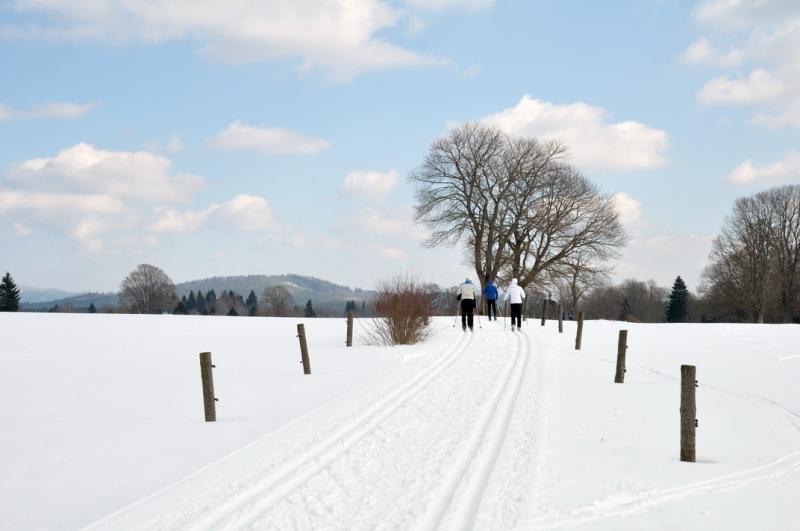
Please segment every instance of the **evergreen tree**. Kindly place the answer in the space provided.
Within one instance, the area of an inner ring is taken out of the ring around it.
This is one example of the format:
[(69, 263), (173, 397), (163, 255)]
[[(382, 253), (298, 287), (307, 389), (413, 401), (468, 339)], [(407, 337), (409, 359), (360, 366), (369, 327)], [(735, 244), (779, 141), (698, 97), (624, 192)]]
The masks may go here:
[(19, 310), (20, 296), (20, 292), (8, 271), (0, 282), (0, 311), (5, 312), (15, 312)]
[(210, 309), (212, 309), (216, 303), (217, 299), (217, 297), (213, 289), (212, 289), (207, 292), (205, 300), (206, 304), (206, 306)]
[(227, 313), (227, 316), (238, 316), (238, 314), (235, 309), (234, 307), (231, 307)]
[(189, 297), (188, 297), (186, 305), (188, 311), (194, 311), (197, 307), (197, 305), (194, 292), (190, 291)]
[(184, 299), (180, 300), (178, 304), (173, 312), (173, 314), (180, 315), (187, 315), (188, 313)]
[(619, 320), (623, 321), (627, 321), (630, 313), (630, 307), (627, 296), (625, 297), (622, 304), (621, 309)]
[(355, 312), (356, 310), (356, 302), (352, 300), (346, 303), (345, 313), (350, 312)]
[(253, 304), (255, 305), (249, 306), (248, 315), (251, 316), (256, 316), (257, 314), (257, 305)]
[(258, 301), (257, 297), (253, 290), (251, 290), (246, 300), (246, 305), (249, 307), (253, 307), (257, 305)]
[(309, 299), (306, 305), (305, 304), (304, 315), (305, 317), (310, 318), (317, 317), (313, 308), (312, 301)]
[(668, 299), (665, 318), (667, 322), (686, 322), (688, 315), (689, 292), (682, 278), (679, 275), (674, 282), (671, 292)]
[(199, 314), (204, 315), (208, 315), (208, 313), (205, 301), (205, 295), (199, 289), (196, 296), (196, 309)]
[(96, 313), (97, 311), (95, 306), (94, 303), (91, 303), (88, 309), (89, 313)]

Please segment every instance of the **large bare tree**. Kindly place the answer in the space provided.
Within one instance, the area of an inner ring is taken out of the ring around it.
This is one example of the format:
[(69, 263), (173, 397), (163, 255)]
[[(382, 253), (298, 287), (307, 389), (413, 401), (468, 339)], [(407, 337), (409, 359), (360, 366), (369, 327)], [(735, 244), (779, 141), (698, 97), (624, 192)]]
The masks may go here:
[(270, 314), (276, 317), (287, 316), (289, 309), (293, 303), (293, 298), (290, 291), (284, 286), (280, 285), (276, 285), (264, 288), (262, 295), (262, 303)]
[(177, 301), (175, 287), (171, 279), (164, 271), (157, 267), (149, 264), (141, 264), (123, 280), (120, 286), (120, 304), (133, 313), (159, 313), (173, 310)]
[(792, 322), (798, 309), (798, 301), (800, 294), (800, 185), (785, 185), (763, 192), (772, 212), (772, 243), (776, 290), (778, 294), (778, 304), (783, 322)]

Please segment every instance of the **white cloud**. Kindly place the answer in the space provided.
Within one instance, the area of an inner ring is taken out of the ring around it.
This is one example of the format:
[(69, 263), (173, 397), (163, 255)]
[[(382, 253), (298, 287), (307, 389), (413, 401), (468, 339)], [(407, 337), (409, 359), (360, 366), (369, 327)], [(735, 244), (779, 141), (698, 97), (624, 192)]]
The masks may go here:
[(105, 195), (121, 199), (150, 202), (178, 202), (187, 200), (189, 196), (203, 185), (203, 180), (197, 176), (186, 174), (173, 174), (171, 170), (172, 162), (168, 158), (145, 151), (130, 152), (101, 150), (89, 144), (82, 143), (64, 150), (52, 157), (26, 160), (6, 172), (5, 181), (18, 188), (39, 191)]
[(354, 171), (347, 174), (341, 187), (342, 191), (348, 194), (367, 199), (380, 201), (385, 199), (390, 193), (396, 189), (399, 181), (399, 174), (394, 169), (387, 172), (371, 171)]
[(367, 209), (356, 215), (343, 218), (339, 224), (340, 230), (354, 230), (380, 237), (391, 237), (404, 240), (421, 241), (428, 237), (429, 233), (425, 227), (414, 222), (410, 211), (405, 210), (388, 213)]
[(772, 101), (784, 94), (785, 88), (782, 81), (773, 77), (770, 73), (763, 70), (758, 69), (752, 71), (748, 76), (731, 79), (725, 76), (717, 77), (706, 82), (697, 96), (699, 101), (705, 105), (720, 104), (757, 104)]
[(232, 150), (251, 150), (265, 153), (281, 155), (302, 155), (313, 154), (329, 148), (331, 144), (326, 140), (306, 136), (290, 130), (274, 127), (251, 126), (237, 120), (229, 125), (217, 135), (208, 141), (209, 146), (217, 149)]
[(664, 153), (668, 145), (667, 132), (649, 127), (639, 122), (629, 121), (609, 123), (607, 110), (580, 102), (562, 105), (536, 99), (526, 94), (516, 106), (485, 117), (482, 121), (515, 135), (533, 136), (545, 139), (553, 138), (561, 141), (570, 147), (575, 161), (579, 166), (591, 169), (606, 168), (626, 170), (654, 168), (666, 163)]
[(70, 102), (49, 102), (25, 109), (13, 109), (0, 103), (0, 120), (16, 119), (39, 118), (74, 119), (82, 117), (90, 111), (98, 106), (94, 103), (82, 104)]
[(629, 195), (623, 192), (620, 192), (614, 195), (614, 199), (621, 223), (624, 225), (629, 226), (635, 223), (640, 219), (641, 213), (641, 203)]
[(197, 211), (185, 211), (181, 212), (168, 208), (159, 209), (159, 217), (149, 228), (158, 233), (173, 233), (194, 232), (199, 230), (211, 223), (245, 231), (268, 231), (274, 229), (277, 225), (273, 211), (267, 200), (261, 197), (241, 194), (223, 204), (213, 204), (203, 210)]
[(22, 223), (16, 222), (13, 225), (14, 232), (16, 236), (24, 237), (28, 236), (32, 234), (33, 230)]
[(382, 257), (391, 260), (400, 260), (405, 259), (406, 253), (399, 249), (391, 247), (381, 249), (380, 253)]
[(186, 147), (186, 144), (181, 136), (176, 133), (174, 133), (163, 143), (156, 141), (151, 141), (146, 143), (146, 148), (148, 151), (172, 154), (178, 153), (184, 151)]
[[(794, 0), (761, 0), (757, 1), (725, 0), (713, 0), (700, 3), (695, 12), (695, 19), (704, 27), (710, 29), (713, 37), (705, 36), (689, 46), (682, 56), (683, 61), (722, 70), (722, 75), (718, 75), (707, 81), (697, 94), (698, 100), (704, 104), (752, 106), (756, 111), (756, 122), (776, 126), (789, 125), (800, 126), (800, 6)], [(722, 44), (714, 46), (712, 40)]]
[(796, 151), (790, 151), (783, 159), (767, 164), (760, 166), (755, 165), (751, 159), (746, 160), (734, 169), (726, 178), (730, 182), (742, 185), (757, 183), (777, 183), (791, 181), (800, 182), (800, 152)]
[(431, 11), (435, 12), (453, 9), (469, 11), (476, 11), (492, 8), (496, 0), (405, 0), (405, 3), (411, 7), (423, 11)]
[(381, 31), (400, 24), (408, 15), (385, 0), (262, 0), (258, 2), (235, 0), (220, 2), (213, 0), (197, 0), (190, 2), (154, 0), (123, 2), (112, 0), (97, 0), (90, 2), (76, 2), (68, 0), (17, 0), (15, 7), (20, 11), (42, 16), (39, 24), (6, 27), (3, 32), (8, 38), (26, 34), (36, 37), (103, 40), (113, 42), (135, 41), (146, 43), (156, 43), (178, 39), (190, 39), (201, 44), (203, 52), (220, 59), (233, 62), (290, 59), (299, 60), (302, 70), (320, 69), (336, 80), (344, 81), (366, 72), (391, 68), (440, 65), (447, 63), (438, 59), (422, 55), (389, 42), (378, 36)]

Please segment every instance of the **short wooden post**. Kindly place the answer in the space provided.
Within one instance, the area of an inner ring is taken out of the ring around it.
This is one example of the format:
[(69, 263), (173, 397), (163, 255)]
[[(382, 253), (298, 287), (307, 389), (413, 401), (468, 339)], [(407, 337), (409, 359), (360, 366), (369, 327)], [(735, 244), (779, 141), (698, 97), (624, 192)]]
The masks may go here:
[(558, 321), (558, 329), (559, 333), (563, 333), (563, 309), (561, 303), (557, 303)]
[(681, 401), (680, 408), (681, 424), (680, 442), (681, 446), (680, 455), (680, 460), (687, 462), (696, 462), (696, 430), (697, 426), (696, 407), (696, 367), (689, 365), (681, 365)]
[(353, 341), (353, 312), (347, 312), (347, 321), (346, 344), (347, 347), (352, 347)]
[(305, 375), (311, 374), (309, 354), (307, 344), (305, 332), (303, 324), (298, 324), (297, 327), (299, 341), (300, 345), (301, 355), (301, 360), (303, 365), (304, 373)]
[(203, 352), (199, 354), (204, 404), (205, 422), (216, 422), (216, 416), (215, 403), (217, 400), (215, 397), (213, 379), (213, 368), (216, 366), (212, 364), (210, 352)]
[(626, 361), (627, 339), (628, 330), (620, 330), (619, 333), (617, 355), (616, 370), (614, 382), (617, 383), (624, 383), (624, 378), (626, 370)]
[(584, 319), (583, 312), (578, 312), (578, 321), (576, 337), (575, 348), (577, 350), (581, 350), (582, 337), (583, 327), (583, 323)]
[(541, 326), (545, 326), (547, 314), (548, 304), (548, 299), (545, 299), (543, 302), (542, 314), (541, 319)]

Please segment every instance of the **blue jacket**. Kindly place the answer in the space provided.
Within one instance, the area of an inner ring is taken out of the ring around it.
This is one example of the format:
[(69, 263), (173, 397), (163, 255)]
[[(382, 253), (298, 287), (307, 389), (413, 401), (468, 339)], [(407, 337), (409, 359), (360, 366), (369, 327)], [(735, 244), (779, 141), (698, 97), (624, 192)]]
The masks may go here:
[(483, 292), (486, 296), (487, 300), (496, 300), (498, 297), (498, 291), (496, 285), (491, 280), (484, 289)]

